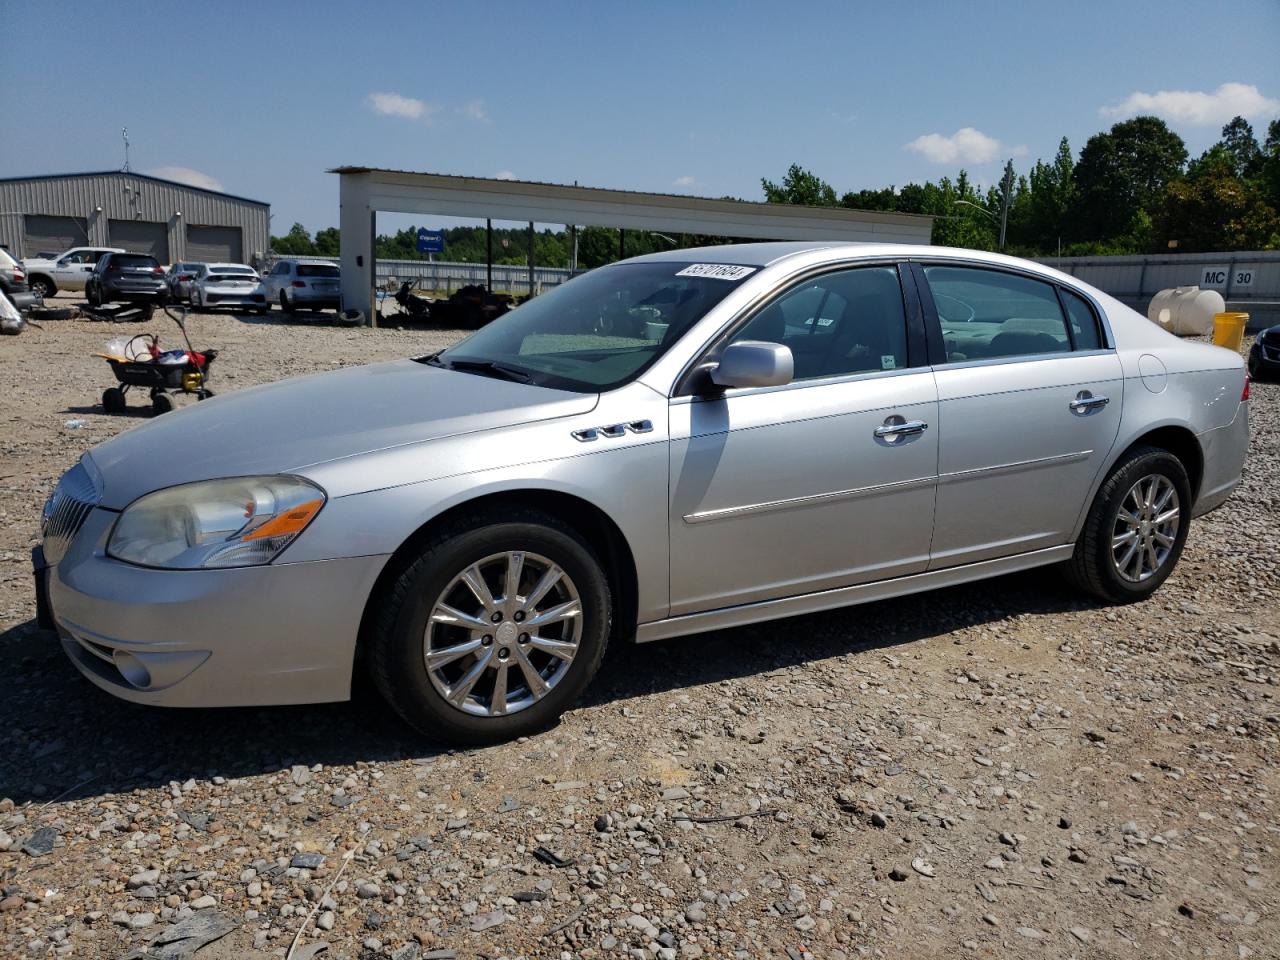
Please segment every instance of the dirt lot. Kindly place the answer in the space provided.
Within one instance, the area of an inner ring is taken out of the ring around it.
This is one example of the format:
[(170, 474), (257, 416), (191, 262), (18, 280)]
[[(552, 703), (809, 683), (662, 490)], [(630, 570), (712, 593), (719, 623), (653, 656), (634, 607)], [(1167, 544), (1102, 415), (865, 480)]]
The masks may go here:
[[(0, 341), (0, 727), (0, 955), (181, 958), (222, 932), (196, 959), (281, 956), (310, 957), (306, 945), (329, 944), (326, 957), (464, 958), (925, 957), (1280, 957), (1277, 668), (1280, 652), (1280, 386), (1254, 385), (1252, 454), (1245, 484), (1225, 508), (1195, 523), (1179, 570), (1151, 602), (1119, 609), (1094, 606), (1043, 573), (612, 653), (587, 700), (547, 734), (472, 753), (438, 752), (414, 738), (362, 687), (351, 704), (282, 709), (162, 712), (114, 701), (77, 676), (51, 636), (36, 631), (28, 562), (40, 505), (57, 478), (87, 448), (145, 417), (107, 417), (95, 406), (110, 372), (92, 353), (119, 328), (70, 320)], [(193, 339), (222, 350), (212, 385), (223, 391), (309, 371), (414, 354), (452, 340), (457, 333), (353, 330), (300, 322), (270, 318), (195, 317)], [(177, 347), (176, 331), (157, 320), (148, 326)]]

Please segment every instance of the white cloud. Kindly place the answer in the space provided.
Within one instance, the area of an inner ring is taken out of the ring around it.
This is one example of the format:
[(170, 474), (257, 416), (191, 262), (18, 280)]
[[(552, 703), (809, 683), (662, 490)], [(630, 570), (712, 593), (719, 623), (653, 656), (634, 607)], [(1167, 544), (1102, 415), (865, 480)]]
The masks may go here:
[(513, 180), (517, 179), (513, 171), (505, 169), (495, 174), (495, 179), (502, 180)]
[(195, 169), (179, 166), (164, 166), (144, 171), (149, 175), (182, 183), (209, 190), (223, 191), (223, 184), (215, 178)]
[(1237, 116), (1249, 118), (1267, 118), (1280, 112), (1280, 100), (1266, 97), (1253, 84), (1225, 83), (1212, 92), (1194, 91), (1159, 91), (1155, 93), (1133, 92), (1119, 104), (1100, 108), (1101, 116), (1116, 118), (1150, 114), (1174, 121), (1199, 126), (1220, 126)]
[(462, 106), (458, 108), (458, 111), (467, 117), (477, 122), (485, 123), (489, 123), (490, 119), (485, 102), (479, 98), (468, 102)]
[(1029, 149), (1027, 145), (1023, 144), (1012, 147), (1008, 152), (1014, 157), (1026, 157), (1029, 153)]
[(676, 178), (673, 182), (673, 186), (686, 188), (695, 185), (696, 181), (695, 177), (687, 175)]
[(957, 161), (972, 163), (985, 163), (996, 159), (1001, 149), (1000, 141), (986, 135), (972, 127), (964, 127), (948, 137), (938, 133), (923, 135), (905, 145), (904, 149), (918, 153), (934, 163), (953, 163)]
[(420, 119), (429, 122), (432, 116), (439, 108), (425, 101), (392, 92), (375, 92), (368, 95), (367, 100), (368, 105), (375, 113), (386, 116), (395, 116), (416, 120)]

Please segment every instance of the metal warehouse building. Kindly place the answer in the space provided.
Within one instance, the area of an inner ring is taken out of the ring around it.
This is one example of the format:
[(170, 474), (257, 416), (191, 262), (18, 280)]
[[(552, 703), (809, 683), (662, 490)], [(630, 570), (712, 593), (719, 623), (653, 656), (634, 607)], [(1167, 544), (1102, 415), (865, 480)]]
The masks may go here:
[(269, 249), (269, 204), (139, 173), (109, 170), (105, 172), (0, 179), (0, 242), (15, 258), (33, 257), (40, 253), (59, 253), (77, 245), (109, 246), (149, 254), (165, 264), (180, 260), (245, 262), (262, 261)]

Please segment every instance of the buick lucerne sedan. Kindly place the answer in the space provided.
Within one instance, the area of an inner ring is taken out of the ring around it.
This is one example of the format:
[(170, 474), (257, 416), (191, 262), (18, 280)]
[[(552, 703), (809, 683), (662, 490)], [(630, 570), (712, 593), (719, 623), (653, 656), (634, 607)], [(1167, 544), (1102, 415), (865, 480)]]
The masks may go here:
[(525, 734), (551, 722), (583, 693), (611, 642), (641, 642), (818, 611), (1053, 564), (1082, 589), (1111, 604), (1149, 597), (1177, 564), (1192, 518), (1220, 506), (1240, 481), (1248, 438), (1248, 381), (1237, 353), (1173, 337), (1117, 301), (1051, 268), (998, 255), (931, 247), (788, 243), (712, 247), (646, 256), (594, 270), (536, 298), (438, 354), (286, 380), (218, 397), (128, 431), (88, 452), (60, 481), (46, 506), (36, 564), (40, 610), (77, 668), (98, 687), (131, 701), (167, 706), (288, 704), (346, 699), (361, 668), (409, 723), (433, 739), (473, 745)]

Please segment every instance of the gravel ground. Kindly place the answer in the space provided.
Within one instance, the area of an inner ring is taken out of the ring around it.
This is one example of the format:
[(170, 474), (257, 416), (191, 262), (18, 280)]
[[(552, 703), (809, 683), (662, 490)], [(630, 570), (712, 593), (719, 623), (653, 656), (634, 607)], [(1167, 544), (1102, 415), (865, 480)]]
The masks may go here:
[[(258, 958), (313, 957), (473, 958), (918, 957), (1278, 957), (1277, 664), (1280, 660), (1280, 386), (1254, 385), (1252, 450), (1245, 485), (1223, 509), (1196, 522), (1178, 571), (1150, 602), (1109, 609), (1078, 598), (1046, 572), (612, 653), (586, 701), (539, 737), (475, 752), (439, 752), (413, 738), (364, 687), (349, 704), (277, 709), (163, 712), (115, 701), (78, 677), (49, 635), (36, 631), (28, 565), (39, 506), (57, 478), (88, 447), (134, 423), (95, 407), (110, 372), (92, 353), (121, 328), (70, 320), (0, 341), (0, 665), (7, 683), (0, 710), (0, 955), (11, 956)], [(458, 333), (351, 330), (302, 322), (286, 325), (272, 317), (196, 316), (193, 339), (223, 350), (212, 385), (224, 391), (297, 373), (424, 352)], [(157, 321), (147, 326), (176, 347), (177, 332)]]

